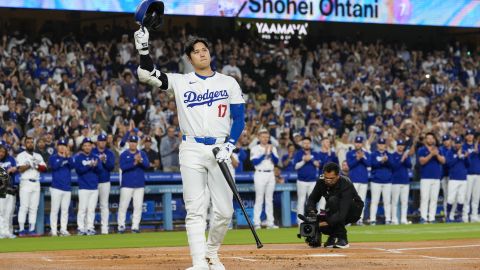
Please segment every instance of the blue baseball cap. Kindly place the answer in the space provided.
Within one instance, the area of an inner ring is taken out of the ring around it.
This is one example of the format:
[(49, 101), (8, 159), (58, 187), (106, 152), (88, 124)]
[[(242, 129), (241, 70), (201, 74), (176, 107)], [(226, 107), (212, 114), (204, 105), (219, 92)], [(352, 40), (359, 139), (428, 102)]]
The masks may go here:
[(67, 146), (68, 144), (68, 140), (65, 139), (65, 138), (61, 138), (57, 141), (57, 145), (63, 145)]
[(81, 145), (85, 144), (86, 143), (93, 143), (91, 139), (92, 138), (86, 137), (82, 140), (82, 144)]
[(469, 128), (468, 130), (467, 128), (466, 135), (474, 135), (475, 133), (475, 131), (474, 130)]
[(379, 138), (377, 142), (377, 144), (385, 144), (386, 142), (384, 138)]
[(107, 140), (107, 136), (105, 134), (101, 134), (97, 136), (97, 141), (106, 141)]
[(460, 144), (464, 141), (463, 140), (461, 136), (457, 136), (454, 140), (455, 144)]
[(450, 136), (447, 134), (446, 134), (442, 136), (442, 140), (445, 141), (450, 140)]
[(364, 138), (361, 136), (356, 136), (355, 141), (355, 143), (363, 143)]
[(138, 142), (139, 139), (138, 136), (134, 135), (132, 136), (130, 136), (129, 141), (130, 142)]
[(406, 145), (406, 141), (402, 139), (398, 139), (397, 141), (397, 145), (401, 145), (405, 146)]
[(2, 140), (0, 140), (0, 147), (2, 147), (6, 149), (8, 149), (8, 143), (7, 145), (6, 141)]

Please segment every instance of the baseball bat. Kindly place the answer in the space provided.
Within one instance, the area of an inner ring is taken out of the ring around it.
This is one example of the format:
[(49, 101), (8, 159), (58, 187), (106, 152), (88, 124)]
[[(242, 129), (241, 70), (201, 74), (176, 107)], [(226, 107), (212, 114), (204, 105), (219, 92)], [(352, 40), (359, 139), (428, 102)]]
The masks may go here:
[[(233, 193), (235, 198), (239, 204), (244, 215), (246, 219), (250, 229), (255, 239), (258, 250), (259, 249), (263, 247), (263, 245), (260, 240), (249, 217), (246, 212), (243, 201), (242, 200), (237, 189), (234, 181), (230, 171), (226, 163), (224, 162), (217, 162), (227, 182)], [(215, 156), (216, 156), (220, 150), (217, 146), (212, 150), (214, 155)]]

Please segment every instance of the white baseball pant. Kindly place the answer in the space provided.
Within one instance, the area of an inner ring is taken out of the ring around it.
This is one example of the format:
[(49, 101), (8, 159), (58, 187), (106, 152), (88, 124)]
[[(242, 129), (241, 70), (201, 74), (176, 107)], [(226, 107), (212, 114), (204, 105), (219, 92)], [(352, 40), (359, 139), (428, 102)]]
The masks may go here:
[[(233, 204), (232, 202), (233, 194), (224, 177), (220, 169), (212, 152), (213, 148), (220, 145), (206, 145), (198, 143), (183, 141), (180, 146), (179, 151), (180, 170), (182, 178), (183, 190), (183, 197), (187, 213), (186, 218), (186, 228), (193, 265), (205, 265), (205, 257), (214, 258), (218, 257), (218, 251), (226, 233), (233, 214)], [(209, 206), (209, 201), (211, 201), (212, 205), (213, 216), (210, 222), (210, 227), (207, 240), (205, 236), (207, 207)], [(210, 196), (210, 200), (206, 198), (206, 190), (209, 190)]]
[(16, 205), (16, 196), (14, 195), (7, 194), (5, 200), (6, 198), (6, 208), (5, 206), (6, 212), (6, 220), (8, 227), (8, 231), (11, 236), (14, 232), (13, 225), (13, 219), (15, 211)]
[(60, 229), (63, 231), (67, 231), (69, 207), (71, 200), (71, 192), (67, 191), (63, 191), (55, 188), (50, 188), (51, 200), (50, 223), (51, 230), (52, 234), (56, 234), (57, 232), (58, 214), (61, 209), (60, 220)]
[(92, 190), (80, 189), (78, 193), (79, 199), (78, 212), (77, 217), (77, 221), (78, 231), (82, 232), (86, 232), (86, 230), (93, 230), (96, 228), (94, 227), (95, 211), (98, 200), (98, 190)]
[[(448, 204), (454, 205), (455, 204), (464, 204), (467, 191), (466, 192), (467, 186), (467, 181), (463, 180), (460, 180), (450, 179), (448, 183)], [(450, 219), (453, 220), (455, 215), (455, 208), (452, 207), (452, 210), (449, 216)]]
[(266, 220), (267, 226), (274, 226), (273, 205), (273, 197), (275, 186), (275, 177), (273, 171), (269, 172), (264, 172), (256, 171), (254, 174), (255, 200), (254, 209), (254, 218), (253, 222), (255, 226), (261, 226), (261, 219), (260, 221), (263, 205), (265, 202), (265, 208)]
[(441, 188), (443, 192), (443, 208), (445, 212), (446, 213), (448, 197), (448, 184), (449, 178), (450, 177), (446, 176), (441, 179)]
[(130, 188), (122, 187), (120, 191), (120, 199), (118, 213), (118, 228), (125, 228), (126, 215), (130, 202), (133, 199), (132, 227), (130, 228), (133, 230), (138, 230), (140, 225), (143, 208), (144, 188)]
[(110, 182), (106, 182), (104, 183), (99, 183), (98, 187), (99, 193), (99, 204), (101, 216), (101, 233), (104, 234), (108, 233), (109, 227), (109, 199), (111, 183)]
[(371, 182), (371, 194), (370, 217), (370, 222), (376, 222), (376, 217), (380, 196), (381, 194), (384, 208), (385, 219), (386, 223), (391, 221), (391, 192), (392, 184), (390, 183), (383, 184)]
[(33, 182), (26, 180), (21, 180), (20, 185), (20, 189), (19, 193), (20, 199), (20, 205), (18, 213), (18, 217), (19, 229), (21, 231), (25, 230), (25, 224), (28, 212), (29, 231), (35, 230), (35, 227), (40, 195), (40, 185), (39, 181)]
[(467, 175), (467, 183), (465, 200), (463, 212), (463, 220), (468, 222), (468, 216), (470, 213), (470, 222), (478, 222), (479, 220), (478, 214), (480, 197), (480, 175)]
[(6, 210), (7, 203), (7, 199), (5, 198), (0, 198), (0, 237), (9, 234), (8, 231), (8, 225), (7, 208)]
[[(362, 200), (364, 202), (366, 202), (366, 198), (368, 187), (368, 183), (353, 183), (355, 189)], [(364, 213), (364, 211), (363, 210), (360, 219), (360, 221), (363, 221)]]
[[(315, 181), (311, 182), (297, 180), (297, 214), (299, 214), (304, 215), (305, 209), (305, 202), (309, 195), (310, 195), (314, 188), (316, 183)], [(299, 224), (304, 221), (301, 221), (297, 216), (297, 224)]]
[(407, 215), (408, 205), (409, 193), (410, 185), (408, 184), (392, 184), (392, 222), (393, 224), (397, 224), (399, 223), (398, 214), (398, 203), (400, 200), (400, 220), (401, 224), (407, 224)]
[(421, 179), (420, 184), (420, 213), (423, 220), (431, 222), (435, 220), (438, 198), (440, 187), (440, 179)]

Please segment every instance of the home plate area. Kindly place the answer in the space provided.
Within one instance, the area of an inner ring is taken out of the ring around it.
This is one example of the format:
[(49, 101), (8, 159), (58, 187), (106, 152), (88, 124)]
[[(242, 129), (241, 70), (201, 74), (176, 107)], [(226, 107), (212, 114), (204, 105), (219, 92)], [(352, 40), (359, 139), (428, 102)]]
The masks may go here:
[[(480, 263), (480, 240), (448, 240), (442, 241), (376, 243), (351, 243), (350, 249), (339, 249), (311, 248), (306, 245), (300, 244), (265, 245), (263, 249), (257, 250), (253, 245), (230, 245), (222, 247), (220, 256), (227, 269), (260, 269), (264, 270), (273, 269), (337, 269), (479, 269)], [(31, 269), (136, 269), (184, 269), (190, 267), (190, 259), (188, 247), (173, 247), (171, 248), (148, 248), (97, 250), (65, 251), (22, 253), (8, 253), (0, 254), (0, 269), (12, 269), (16, 270)]]

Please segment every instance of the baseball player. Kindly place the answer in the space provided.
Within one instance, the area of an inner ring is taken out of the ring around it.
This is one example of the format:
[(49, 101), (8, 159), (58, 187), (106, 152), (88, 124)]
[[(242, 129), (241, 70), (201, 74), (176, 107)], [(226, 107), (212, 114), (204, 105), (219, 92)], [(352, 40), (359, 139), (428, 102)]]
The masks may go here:
[(455, 212), (453, 209), (453, 204), (457, 202), (457, 209), (460, 214), (463, 210), (463, 205), (466, 193), (467, 183), (467, 159), (469, 154), (467, 149), (463, 149), (462, 144), (463, 143), (462, 138), (458, 136), (455, 138), (454, 143), (455, 143), (453, 149), (447, 153), (446, 159), (449, 170), (448, 193), (448, 199), (446, 211), (446, 222), (451, 222), (455, 220)]
[(4, 168), (5, 172), (9, 174), (10, 179), (10, 183), (7, 188), (7, 192), (5, 198), (0, 198), (0, 238), (13, 238), (17, 237), (13, 233), (13, 213), (15, 209), (15, 205), (16, 199), (15, 194), (15, 190), (12, 186), (14, 181), (15, 174), (17, 170), (16, 162), (14, 158), (9, 155), (8, 150), (8, 146), (5, 141), (0, 141), (0, 168)]
[[(362, 201), (366, 200), (367, 191), (368, 187), (368, 167), (371, 167), (370, 154), (363, 147), (364, 138), (360, 136), (356, 136), (354, 143), (354, 149), (348, 152), (346, 157), (349, 170), (349, 176), (352, 182)], [(357, 223), (359, 225), (363, 225), (363, 211), (361, 217)]]
[[(466, 132), (465, 141), (466, 141), (463, 147), (468, 153), (468, 162), (467, 183), (464, 209), (463, 212), (463, 221), (466, 222), (480, 222), (478, 215), (480, 196), (480, 154), (478, 142), (474, 142), (475, 136), (475, 131), (469, 128)], [(470, 219), (468, 218), (470, 213)]]
[(138, 137), (134, 135), (129, 138), (129, 149), (123, 152), (120, 156), (121, 182), (120, 199), (118, 213), (118, 233), (124, 233), (125, 229), (125, 225), (126, 213), (131, 200), (133, 199), (133, 210), (132, 225), (131, 229), (133, 233), (140, 233), (139, 227), (142, 213), (143, 205), (145, 181), (145, 176), (144, 172), (149, 168), (150, 164), (147, 156), (145, 152), (137, 149)]
[(106, 147), (107, 143), (107, 137), (104, 133), (97, 136), (96, 148), (93, 149), (92, 152), (99, 160), (99, 170), (98, 174), (99, 182), (98, 186), (99, 196), (99, 203), (101, 215), (101, 234), (108, 234), (109, 230), (109, 208), (110, 182), (110, 172), (114, 169), (115, 165), (115, 155), (110, 149)]
[[(212, 71), (210, 64), (211, 60), (207, 41), (199, 38), (190, 39), (185, 46), (185, 53), (196, 71), (188, 74), (178, 74), (162, 73), (153, 67), (153, 62), (149, 56), (148, 45), (149, 35), (147, 27), (143, 27), (135, 33), (135, 43), (140, 55), (140, 66), (138, 70), (139, 81), (164, 90), (169, 90), (174, 93), (177, 106), (180, 129), (183, 135), (179, 156), (183, 187), (183, 196), (187, 213), (186, 218), (186, 228), (193, 265), (190, 269), (198, 270), (205, 269), (225, 269), (218, 257), (218, 251), (228, 228), (233, 212), (232, 193), (216, 161), (230, 163), (230, 157), (244, 128), (244, 101), (240, 87), (234, 78)], [(205, 195), (208, 188), (211, 197), (214, 216), (211, 222), (207, 241), (205, 237), (206, 219), (205, 215), (208, 205)], [(220, 151), (215, 158), (212, 151), (214, 147), (219, 147)], [(144, 14), (137, 12), (138, 21), (143, 22)]]
[[(298, 178), (297, 181), (297, 214), (303, 215), (305, 211), (305, 204), (306, 200), (313, 190), (315, 186), (318, 177), (318, 173), (320, 165), (320, 159), (319, 154), (312, 151), (311, 146), (311, 140), (309, 137), (305, 137), (302, 142), (302, 150), (299, 150), (295, 153), (293, 161)], [(297, 217), (297, 223), (300, 224), (301, 220)]]
[(93, 142), (89, 137), (85, 137), (80, 145), (81, 151), (74, 156), (74, 167), (78, 177), (79, 192), (78, 190), (79, 201), (77, 219), (78, 235), (95, 235), (96, 233), (94, 226), (95, 210), (98, 200), (98, 183), (99, 179), (98, 177), (100, 162), (97, 156), (92, 153), (92, 148)]
[[(40, 172), (46, 172), (47, 167), (41, 155), (35, 152), (34, 151), (34, 139), (31, 137), (26, 137), (24, 142), (25, 144), (25, 150), (18, 155), (16, 159), (18, 171), (20, 172), (20, 187), (19, 191), (20, 195), (20, 206), (18, 214), (19, 232), (19, 236), (25, 236), (27, 235), (36, 236), (35, 227), (36, 219), (40, 196)], [(27, 216), (28, 212), (29, 231), (25, 231), (25, 224)]]
[(391, 199), (392, 205), (392, 224), (399, 225), (398, 214), (398, 202), (400, 199), (400, 205), (401, 209), (400, 214), (400, 224), (408, 224), (407, 218), (408, 202), (409, 196), (410, 182), (409, 171), (412, 166), (411, 158), (409, 157), (409, 153), (405, 150), (406, 146), (406, 141), (400, 138), (397, 142), (397, 148), (395, 153), (391, 154), (392, 184), (392, 195)]
[(433, 133), (427, 133), (425, 137), (425, 145), (418, 149), (417, 156), (420, 166), (420, 174), (421, 178), (420, 183), (420, 210), (421, 218), (420, 223), (433, 222), (435, 221), (435, 217), (437, 205), (440, 186), (440, 180), (442, 173), (442, 165), (445, 164), (445, 157), (436, 146), (436, 139)]
[[(51, 199), (50, 225), (51, 229), (51, 236), (70, 236), (69, 232), (67, 231), (69, 206), (71, 201), (71, 171), (73, 168), (73, 160), (71, 157), (67, 139), (60, 139), (57, 143), (57, 152), (50, 156), (48, 164), (52, 172), (52, 181), (50, 189)], [(58, 214), (61, 208), (60, 223), (61, 225), (59, 235), (57, 230)]]
[(391, 204), (392, 172), (391, 167), (392, 159), (391, 154), (386, 151), (386, 142), (384, 138), (380, 138), (377, 142), (377, 150), (372, 153), (371, 160), (372, 170), (371, 193), (370, 218), (370, 225), (376, 225), (376, 217), (380, 195), (382, 196), (384, 209), (385, 221), (386, 226), (391, 224)]
[(319, 175), (324, 173), (323, 172), (323, 166), (328, 163), (331, 162), (338, 164), (339, 164), (339, 160), (334, 150), (331, 145), (331, 141), (330, 141), (329, 137), (326, 136), (322, 138), (321, 145), (321, 149), (319, 153), (320, 164), (319, 171)]
[[(443, 194), (443, 208), (445, 212), (447, 208), (448, 192), (448, 177), (449, 173), (448, 170), (448, 166), (445, 162), (442, 167), (442, 171), (441, 186)], [(440, 151), (443, 153), (448, 153), (452, 148), (452, 142), (450, 136), (446, 134), (442, 136), (442, 146), (440, 146)]]
[[(274, 224), (273, 207), (273, 196), (275, 185), (274, 167), (278, 162), (278, 155), (275, 147), (269, 143), (270, 135), (266, 129), (261, 129), (258, 133), (259, 143), (251, 149), (251, 156), (250, 158), (255, 168), (254, 178), (255, 194), (254, 215), (254, 219), (253, 221), (255, 229), (261, 229), (261, 221), (260, 219), (264, 201), (265, 203), (265, 208), (267, 228), (272, 229), (279, 228)], [(311, 158), (307, 160), (310, 161)]]

